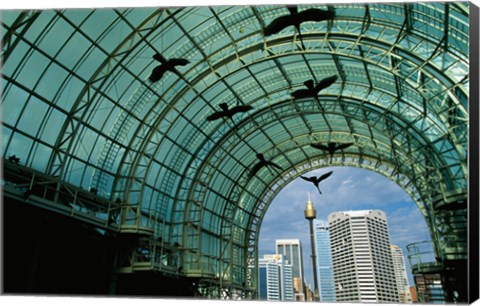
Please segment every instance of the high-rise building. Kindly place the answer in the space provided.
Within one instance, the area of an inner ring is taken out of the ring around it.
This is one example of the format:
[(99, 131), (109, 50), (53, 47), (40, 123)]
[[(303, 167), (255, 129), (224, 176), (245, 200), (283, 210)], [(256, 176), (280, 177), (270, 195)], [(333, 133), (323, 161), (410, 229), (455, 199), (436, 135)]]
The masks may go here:
[(310, 302), (314, 301), (314, 289), (313, 289), (311, 284), (308, 284), (304, 283), (305, 295), (305, 301)]
[(396, 282), (400, 300), (401, 303), (405, 303), (409, 302), (409, 298), (410, 296), (409, 292), (409, 288), (406, 269), (404, 258), (402, 250), (399, 246), (391, 244), (392, 259), (395, 275)]
[(317, 261), (317, 270), (320, 301), (325, 302), (330, 302), (335, 301), (335, 290), (333, 274), (333, 267), (332, 263), (330, 239), (328, 225), (324, 222), (316, 220), (314, 222), (315, 248)]
[(415, 286), (409, 286), (409, 294), (411, 303), (416, 303), (417, 301), (417, 294)]
[(336, 301), (343, 302), (387, 302), (398, 303), (399, 299), (390, 247), (390, 242), (387, 225), (387, 221), (385, 213), (379, 210), (335, 212), (328, 217), (336, 296)]
[(258, 296), (260, 300), (277, 301), (294, 301), (292, 266), (286, 261), (282, 255), (276, 254), (268, 255), (264, 255), (263, 259), (259, 259), (258, 270)]
[(299, 239), (281, 239), (276, 241), (276, 253), (283, 255), (286, 260), (292, 265), (293, 271), (293, 281), (294, 287), (295, 301), (305, 301), (304, 280), (303, 273), (303, 269), (302, 250), (301, 243)]

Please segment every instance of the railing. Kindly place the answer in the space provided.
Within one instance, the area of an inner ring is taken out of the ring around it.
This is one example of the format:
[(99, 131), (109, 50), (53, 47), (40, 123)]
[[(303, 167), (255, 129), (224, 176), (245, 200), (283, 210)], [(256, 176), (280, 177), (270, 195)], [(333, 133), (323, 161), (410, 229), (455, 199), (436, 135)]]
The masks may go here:
[(139, 204), (124, 203), (121, 199), (108, 199), (98, 195), (94, 189), (86, 190), (63, 181), (56, 177), (47, 175), (22, 165), (15, 161), (3, 159), (3, 168), (2, 188), (5, 196), (14, 199), (58, 213), (78, 219), (96, 226), (120, 232), (152, 235), (157, 222), (163, 222), (156, 211), (141, 209)]
[(182, 273), (183, 267), (181, 262), (180, 247), (178, 244), (172, 244), (152, 239), (147, 238), (140, 240), (138, 247), (134, 249), (131, 263), (130, 264), (133, 271), (140, 271), (151, 270), (164, 272), (170, 274), (178, 274)]
[(442, 277), (444, 270), (444, 265), (438, 260), (434, 251), (434, 247), (432, 241), (422, 241), (407, 245), (407, 254), (415, 280), (417, 295), (417, 299), (419, 303), (445, 303), (445, 294)]
[(419, 242), (413, 243), (406, 246), (407, 251), (407, 255), (413, 274), (430, 273), (434, 273), (442, 270), (443, 268), (442, 264), (437, 261), (436, 255), (434, 251), (433, 243), (430, 241), (423, 241)]

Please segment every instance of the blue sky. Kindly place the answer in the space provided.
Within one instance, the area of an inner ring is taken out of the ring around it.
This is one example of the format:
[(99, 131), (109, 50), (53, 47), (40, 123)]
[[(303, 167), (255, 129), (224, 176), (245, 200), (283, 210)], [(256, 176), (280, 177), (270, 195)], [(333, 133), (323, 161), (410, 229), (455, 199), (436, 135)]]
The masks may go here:
[(271, 203), (261, 225), (259, 247), (259, 256), (275, 253), (275, 239), (301, 239), (303, 251), (304, 271), (306, 282), (313, 284), (309, 229), (308, 221), (304, 217), (304, 211), (309, 192), (317, 212), (317, 220), (327, 220), (328, 215), (335, 211), (377, 209), (386, 212), (391, 243), (398, 245), (402, 248), (409, 277), (409, 284), (413, 283), (407, 256), (406, 244), (430, 239), (426, 223), (418, 208), (406, 192), (394, 182), (380, 174), (367, 170), (349, 167), (329, 167), (308, 172), (305, 176), (318, 176), (333, 170), (333, 174), (328, 178), (320, 183), (321, 196), (314, 185), (299, 178), (293, 181), (282, 190)]

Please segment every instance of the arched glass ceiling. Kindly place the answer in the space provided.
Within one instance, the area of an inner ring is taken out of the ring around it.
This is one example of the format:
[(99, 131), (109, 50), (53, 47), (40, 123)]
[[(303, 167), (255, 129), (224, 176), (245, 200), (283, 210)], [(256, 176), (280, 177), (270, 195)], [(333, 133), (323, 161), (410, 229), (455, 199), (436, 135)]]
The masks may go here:
[[(245, 276), (245, 266), (263, 216), (273, 196), (292, 179), (310, 169), (327, 165), (353, 165), (371, 169), (390, 177), (409, 193), (426, 215), (435, 202), (448, 203), (451, 195), (466, 197), (468, 104), (469, 3), (465, 2), (441, 3), (416, 3), (300, 5), (298, 11), (314, 8), (335, 10), (335, 18), (329, 21), (301, 23), (299, 34), (292, 26), (270, 36), (263, 35), (263, 29), (278, 17), (290, 14), (286, 6), (233, 6), (162, 8), (81, 9), (2, 12), (2, 113), (3, 156), (17, 155), (24, 165), (84, 189), (96, 188), (98, 196), (112, 200), (117, 198), (131, 206), (116, 223), (152, 226), (155, 235), (184, 245), (186, 271), (208, 267), (216, 275), (239, 283)], [(319, 81), (331, 76), (338, 76), (334, 84), (321, 91), (317, 99), (293, 99), (291, 93), (304, 87), (305, 80)], [(188, 64), (167, 72), (156, 83), (148, 80), (153, 69), (160, 64), (151, 57), (158, 52), (166, 59), (179, 58), (188, 60)], [(235, 116), (233, 120), (206, 121), (222, 104), (251, 106), (253, 110)], [(333, 157), (309, 145), (318, 142), (355, 143)], [(260, 153), (284, 169), (278, 172), (264, 167), (251, 178), (249, 171), (258, 161), (256, 153)]]

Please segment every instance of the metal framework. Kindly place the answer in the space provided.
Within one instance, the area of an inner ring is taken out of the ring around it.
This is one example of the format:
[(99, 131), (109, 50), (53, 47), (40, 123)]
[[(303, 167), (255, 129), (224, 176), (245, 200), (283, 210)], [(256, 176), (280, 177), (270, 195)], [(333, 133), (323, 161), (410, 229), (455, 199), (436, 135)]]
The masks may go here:
[[(427, 220), (438, 257), (443, 260), (466, 259), (466, 208), (468, 171), (467, 158), (469, 110), (469, 2), (334, 4), (334, 21), (301, 23), (303, 46), (295, 29), (290, 27), (272, 36), (264, 37), (262, 29), (274, 19), (288, 13), (286, 6), (241, 6), (96, 9), (28, 11), (5, 11), (2, 15), (2, 133), (4, 158), (14, 155), (20, 158), (19, 166), (6, 159), (4, 184), (8, 195), (18, 197), (19, 190), (53, 180), (58, 188), (33, 195), (42, 199), (45, 208), (68, 207), (72, 215), (85, 211), (85, 215), (101, 221), (94, 225), (125, 233), (138, 233), (144, 247), (123, 255), (122, 273), (148, 268), (200, 279), (199, 295), (227, 298), (253, 297), (257, 282), (249, 266), (256, 266), (258, 234), (262, 220), (274, 196), (290, 181), (313, 168), (333, 165), (362, 167), (380, 173), (396, 182), (412, 197)], [(315, 99), (293, 100), (290, 95), (309, 79), (317, 81), (335, 74), (339, 79)], [(152, 57), (156, 52), (167, 58), (186, 58), (190, 63), (164, 75), (160, 81), (153, 83), (147, 77), (157, 64)], [(228, 120), (207, 121), (206, 117), (217, 110), (220, 103), (253, 106), (251, 112), (234, 117), (235, 125)], [(311, 142), (354, 142), (351, 147), (332, 158), (310, 147)], [(261, 153), (285, 169), (282, 173), (269, 172), (266, 167), (250, 178), (249, 169), (256, 161), (255, 153)], [(94, 190), (94, 205), (78, 205), (75, 198), (60, 198), (60, 194), (87, 194)], [(314, 8), (327, 9), (326, 5), (299, 5), (299, 10)], [(178, 265), (163, 256), (178, 254)], [(23, 179), (16, 179), (20, 166)]]

